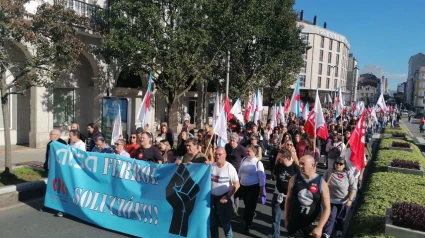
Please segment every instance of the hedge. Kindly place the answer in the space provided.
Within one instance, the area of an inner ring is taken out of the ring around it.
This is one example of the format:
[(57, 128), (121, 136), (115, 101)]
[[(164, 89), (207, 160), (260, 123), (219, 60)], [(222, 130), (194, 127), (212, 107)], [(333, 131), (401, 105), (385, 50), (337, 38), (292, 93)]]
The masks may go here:
[(396, 129), (392, 128), (387, 126), (387, 127), (384, 128), (384, 133), (385, 133), (389, 134), (398, 132), (399, 133), (403, 133), (408, 134), (407, 130), (404, 127), (400, 127)]
[(385, 218), (386, 208), (390, 208), (393, 203), (401, 201), (418, 203), (425, 206), (425, 178), (413, 175), (386, 172), (388, 163), (395, 158), (406, 160), (413, 160), (425, 165), (425, 161), (418, 147), (412, 143), (413, 152), (399, 151), (390, 150), (388, 149), (393, 141), (405, 141), (396, 139), (383, 139), (380, 143), (378, 152), (375, 154), (374, 161), (371, 168), (372, 174), (363, 190), (363, 196), (362, 203), (355, 216), (355, 223), (352, 228), (356, 231), (357, 237), (382, 237), (385, 229)]
[[(390, 139), (383, 139), (380, 144), (376, 156), (374, 163), (376, 171), (386, 172), (388, 164), (394, 159), (409, 160), (419, 162), (425, 168), (425, 159), (422, 154), (419, 148), (410, 141), (412, 140)], [(396, 150), (389, 150), (389, 146), (393, 143), (391, 142), (407, 142), (412, 144), (413, 152), (406, 151)]]

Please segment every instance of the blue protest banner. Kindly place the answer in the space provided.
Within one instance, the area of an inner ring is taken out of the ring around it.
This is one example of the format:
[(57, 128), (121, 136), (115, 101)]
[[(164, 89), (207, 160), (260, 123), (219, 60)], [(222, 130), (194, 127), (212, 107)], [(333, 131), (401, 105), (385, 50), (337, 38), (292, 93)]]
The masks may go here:
[(210, 198), (211, 182), (211, 167), (203, 164), (179, 165), (171, 164), (163, 165), (134, 160), (113, 154), (106, 154), (86, 152), (56, 142), (52, 142), (50, 148), (50, 165), (49, 176), (45, 200), (45, 206), (71, 215), (93, 224), (116, 231), (145, 238), (154, 237), (208, 237), (209, 231)]

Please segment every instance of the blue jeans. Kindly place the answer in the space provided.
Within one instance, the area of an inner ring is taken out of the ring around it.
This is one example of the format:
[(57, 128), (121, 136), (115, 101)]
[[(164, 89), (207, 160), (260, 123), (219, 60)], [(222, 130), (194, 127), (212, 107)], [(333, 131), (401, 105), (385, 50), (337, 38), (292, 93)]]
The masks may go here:
[(220, 223), (223, 228), (224, 232), (226, 238), (230, 238), (233, 237), (231, 225), (231, 220), (233, 213), (233, 209), (232, 200), (228, 199), (226, 203), (220, 203), (220, 199), (228, 193), (225, 194), (220, 196), (216, 196), (212, 195), (211, 198), (211, 219), (210, 226), (211, 238), (219, 238), (219, 233), (218, 229)]
[(272, 203), (271, 201), (272, 213), (272, 219), (273, 217), (272, 226), (272, 230), (273, 238), (279, 238), (280, 236), (280, 230), (283, 211), (282, 207), (284, 206), (285, 200), (281, 203), (278, 203), (277, 199), (278, 195), (279, 194), (273, 194)]

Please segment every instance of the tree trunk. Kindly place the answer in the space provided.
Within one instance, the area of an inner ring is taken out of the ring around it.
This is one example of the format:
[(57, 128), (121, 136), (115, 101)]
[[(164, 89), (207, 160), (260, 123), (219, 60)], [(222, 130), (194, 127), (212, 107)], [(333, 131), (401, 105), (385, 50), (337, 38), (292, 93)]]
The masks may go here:
[(270, 119), (272, 115), (272, 111), (273, 105), (269, 104), (267, 118), (266, 123), (268, 120), (269, 119)]
[(12, 165), (11, 146), (11, 142), (10, 125), (10, 121), (9, 100), (9, 96), (5, 96), (7, 93), (6, 82), (3, 82), (1, 87), (1, 91), (0, 96), (1, 94), (2, 109), (4, 129), (5, 152), (5, 173), (7, 174), (12, 173)]

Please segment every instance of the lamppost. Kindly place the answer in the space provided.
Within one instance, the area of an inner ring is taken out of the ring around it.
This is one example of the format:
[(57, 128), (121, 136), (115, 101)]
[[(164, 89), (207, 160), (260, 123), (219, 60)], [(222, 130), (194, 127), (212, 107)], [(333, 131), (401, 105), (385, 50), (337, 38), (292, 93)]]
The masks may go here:
[[(333, 65), (328, 66), (331, 68), (330, 70), (331, 76), (331, 83), (334, 83), (334, 73), (333, 71), (332, 73), (332, 68), (334, 72), (335, 70), (335, 68), (339, 67), (336, 65), (333, 66)], [(336, 93), (337, 85), (334, 85), (334, 98), (336, 97)]]
[(353, 82), (351, 94), (351, 102), (356, 101), (357, 95), (357, 70), (359, 70), (359, 69), (356, 65), (353, 69)]

